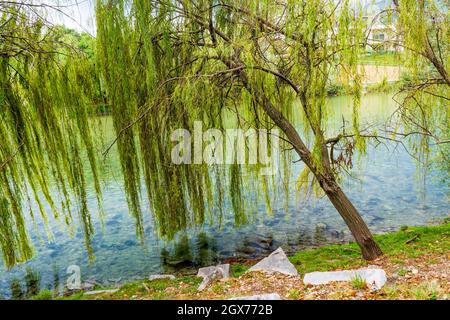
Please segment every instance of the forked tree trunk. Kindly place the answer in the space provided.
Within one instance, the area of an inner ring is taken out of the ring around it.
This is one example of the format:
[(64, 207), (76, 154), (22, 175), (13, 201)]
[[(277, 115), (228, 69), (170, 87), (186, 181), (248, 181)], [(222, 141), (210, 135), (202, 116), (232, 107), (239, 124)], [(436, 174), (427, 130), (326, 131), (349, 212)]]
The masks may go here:
[(382, 255), (382, 251), (374, 240), (372, 235), (366, 224), (357, 210), (341, 189), (337, 186), (336, 191), (326, 193), (328, 197), (347, 225), (360, 248), (364, 259), (369, 260), (374, 260)]

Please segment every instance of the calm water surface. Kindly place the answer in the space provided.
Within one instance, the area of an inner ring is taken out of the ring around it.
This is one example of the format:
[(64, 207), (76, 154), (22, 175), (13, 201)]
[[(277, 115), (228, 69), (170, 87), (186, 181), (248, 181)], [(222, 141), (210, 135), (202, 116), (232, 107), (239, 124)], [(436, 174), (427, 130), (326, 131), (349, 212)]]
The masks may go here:
[[(274, 215), (267, 215), (263, 200), (256, 205), (260, 208), (254, 220), (246, 226), (234, 227), (232, 211), (226, 207), (223, 227), (204, 225), (188, 231), (187, 236), (180, 234), (172, 243), (155, 238), (150, 210), (144, 210), (146, 237), (145, 246), (141, 246), (136, 239), (134, 220), (129, 216), (120, 176), (113, 173), (118, 172), (119, 164), (111, 160), (106, 167), (110, 177), (105, 184), (103, 202), (105, 217), (104, 233), (96, 218), (96, 234), (92, 240), (96, 259), (90, 264), (86, 253), (82, 235), (78, 230), (72, 238), (65, 227), (52, 220), (51, 224), (55, 240), (49, 241), (40, 222), (36, 229), (30, 227), (30, 233), (35, 246), (36, 254), (34, 259), (9, 271), (0, 266), (0, 295), (7, 298), (11, 297), (11, 283), (20, 281), (24, 291), (26, 287), (25, 275), (31, 271), (39, 277), (40, 288), (52, 288), (65, 284), (67, 277), (66, 270), (69, 265), (80, 265), (83, 281), (90, 280), (109, 286), (134, 279), (145, 278), (150, 274), (166, 272), (188, 272), (199, 266), (217, 262), (232, 257), (256, 257), (264, 255), (280, 246), (291, 252), (329, 242), (346, 241), (349, 237), (347, 229), (339, 216), (327, 199), (297, 197), (294, 186), (295, 180), (302, 168), (302, 163), (294, 164), (292, 170), (292, 192), (287, 213), (283, 201), (275, 201), (272, 206)], [(355, 165), (353, 178), (346, 178), (343, 183), (344, 190), (362, 214), (372, 231), (378, 233), (395, 230), (403, 225), (422, 225), (449, 215), (449, 186), (439, 180), (440, 172), (429, 172), (425, 179), (421, 179), (414, 161), (403, 148), (390, 145), (388, 150), (384, 147), (369, 147), (367, 152), (370, 162), (363, 157)], [(362, 100), (361, 121), (368, 119), (382, 123), (390, 114), (394, 107), (391, 97), (386, 94), (367, 95)], [(337, 131), (342, 124), (342, 115), (350, 121), (351, 98), (339, 97), (327, 100), (333, 114), (330, 121), (330, 131)], [(94, 217), (96, 212), (95, 194), (90, 194), (90, 204)], [(148, 208), (147, 202), (142, 207)]]

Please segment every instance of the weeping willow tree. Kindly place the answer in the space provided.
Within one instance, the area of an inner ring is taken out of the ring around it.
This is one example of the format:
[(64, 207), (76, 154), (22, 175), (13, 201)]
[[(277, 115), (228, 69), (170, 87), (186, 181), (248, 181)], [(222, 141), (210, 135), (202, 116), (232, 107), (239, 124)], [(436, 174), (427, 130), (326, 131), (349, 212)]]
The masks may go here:
[[(48, 24), (43, 16), (42, 6), (28, 2), (0, 1), (0, 202), (0, 245), (6, 267), (10, 267), (32, 257), (33, 251), (27, 231), (26, 213), (36, 222), (36, 213), (48, 226), (48, 213), (44, 205), (49, 206), (53, 216), (69, 226), (73, 225), (74, 218), (78, 218), (83, 229), (87, 249), (91, 253), (91, 238), (94, 231), (87, 205), (86, 172), (90, 171), (93, 177), (98, 200), (102, 196), (98, 174), (95, 142), (88, 117), (94, 110), (91, 99), (94, 95), (96, 74), (86, 58), (71, 47), (64, 44), (61, 39), (64, 35), (59, 28), (53, 28)], [(59, 196), (52, 195), (50, 188), (59, 190)], [(32, 202), (37, 204), (38, 212), (34, 212), (31, 208)], [(69, 232), (73, 234), (75, 230), (70, 227)], [(47, 230), (48, 234), (51, 238), (51, 231)]]
[[(144, 240), (141, 194), (147, 193), (159, 235), (170, 239), (179, 231), (208, 220), (220, 219), (228, 194), (236, 224), (248, 221), (249, 189), (261, 194), (270, 210), (269, 185), (277, 184), (273, 178), (260, 175), (260, 165), (248, 168), (235, 164), (225, 166), (204, 164), (180, 165), (173, 163), (171, 134), (179, 127), (194, 131), (197, 120), (206, 128), (223, 128), (227, 125), (224, 112), (235, 113), (239, 126), (254, 128), (280, 128), (282, 141), (288, 145), (305, 165), (296, 185), (299, 190), (314, 188), (326, 195), (348, 226), (366, 259), (374, 259), (382, 254), (363, 219), (339, 185), (340, 178), (351, 166), (352, 155), (356, 152), (364, 153), (368, 139), (380, 137), (360, 130), (359, 111), (362, 83), (356, 68), (365, 38), (361, 9), (347, 1), (316, 0), (308, 1), (290, 0), (281, 2), (246, 0), (160, 0), (156, 1), (122, 0), (97, 0), (96, 5), (97, 34), (94, 66), (85, 56), (61, 42), (61, 34), (44, 21), (31, 2), (0, 1), (1, 18), (0, 23), (0, 114), (0, 245), (7, 266), (29, 259), (33, 250), (27, 234), (25, 216), (35, 217), (30, 204), (36, 201), (40, 216), (46, 222), (49, 216), (44, 208), (47, 203), (55, 217), (72, 227), (74, 218), (79, 218), (85, 237), (86, 246), (91, 253), (92, 223), (87, 204), (87, 173), (93, 176), (95, 192), (101, 204), (100, 175), (98, 165), (98, 140), (94, 134), (98, 128), (89, 118), (95, 111), (95, 101), (100, 87), (106, 92), (106, 102), (110, 105), (123, 178), (130, 213), (135, 217), (137, 235)], [(424, 17), (434, 6), (404, 0), (397, 2), (404, 43), (423, 58), (414, 58), (417, 71), (427, 60), (433, 70), (424, 74), (436, 80), (430, 92), (415, 92), (425, 104), (427, 94), (443, 96), (441, 106), (445, 106), (447, 82), (448, 46), (438, 39), (448, 37), (448, 21), (445, 28), (435, 19), (448, 20), (448, 11), (435, 12), (436, 19)], [(325, 125), (331, 111), (325, 107), (326, 86), (337, 79), (353, 86), (354, 98), (351, 126), (337, 136)], [(433, 39), (427, 30), (426, 26), (440, 26)], [(301, 128), (293, 126), (295, 117), (303, 119)], [(284, 172), (283, 185), (287, 191), (289, 173)], [(416, 20), (407, 17), (410, 10), (417, 10)], [(59, 190), (59, 197), (52, 196), (50, 188)], [(424, 78), (418, 72), (414, 82)], [(428, 129), (435, 124), (424, 123)]]
[[(221, 111), (227, 108), (234, 110), (243, 121), (257, 127), (279, 127), (283, 141), (287, 141), (305, 165), (298, 184), (300, 190), (305, 179), (324, 192), (348, 226), (366, 259), (374, 259), (382, 254), (361, 216), (339, 186), (339, 177), (355, 149), (364, 152), (368, 136), (361, 134), (359, 127), (359, 111), (361, 80), (357, 72), (357, 62), (364, 36), (361, 10), (350, 5), (348, 1), (289, 1), (281, 2), (245, 0), (239, 1), (149, 1), (99, 0), (96, 4), (98, 58), (108, 96), (112, 107), (118, 147), (129, 205), (137, 221), (138, 234), (142, 228), (139, 199), (141, 169), (145, 179), (146, 189), (161, 235), (170, 235), (193, 222), (202, 222), (214, 204), (211, 193), (222, 194), (227, 176), (234, 212), (238, 220), (242, 219), (243, 195), (242, 167), (231, 165), (228, 174), (219, 169), (213, 172), (205, 165), (177, 166), (170, 162), (170, 133), (178, 127), (192, 129), (194, 120), (200, 120), (207, 126), (222, 126)], [(352, 128), (337, 136), (331, 136), (325, 125), (328, 111), (325, 107), (326, 85), (334, 79), (341, 79), (352, 85), (355, 93), (353, 109)], [(295, 129), (292, 119), (294, 115), (302, 115), (305, 130)], [(336, 145), (344, 146), (348, 152), (342, 153), (336, 159), (333, 152)]]

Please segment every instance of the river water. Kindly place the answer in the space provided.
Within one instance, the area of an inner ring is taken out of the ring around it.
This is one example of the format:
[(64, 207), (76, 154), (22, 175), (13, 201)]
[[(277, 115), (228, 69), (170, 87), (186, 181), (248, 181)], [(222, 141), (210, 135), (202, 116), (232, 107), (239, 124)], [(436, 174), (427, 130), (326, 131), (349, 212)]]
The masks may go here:
[[(256, 258), (267, 254), (279, 246), (290, 252), (317, 246), (329, 242), (340, 242), (349, 240), (349, 234), (342, 220), (326, 198), (298, 197), (293, 186), (287, 213), (283, 201), (275, 201), (272, 206), (273, 214), (268, 216), (263, 202), (256, 205), (260, 209), (256, 217), (249, 224), (238, 227), (234, 225), (231, 210), (225, 208), (224, 222), (221, 227), (210, 225), (200, 226), (176, 237), (174, 241), (169, 242), (156, 238), (147, 202), (143, 204), (146, 236), (145, 247), (136, 240), (134, 219), (128, 214), (125, 196), (118, 170), (118, 161), (111, 161), (105, 166), (110, 175), (104, 187), (103, 204), (105, 215), (105, 224), (103, 232), (100, 222), (95, 218), (96, 234), (93, 240), (95, 260), (90, 263), (85, 249), (82, 234), (79, 230), (71, 237), (65, 227), (54, 221), (50, 223), (54, 236), (54, 241), (49, 241), (43, 230), (43, 223), (38, 223), (38, 232), (30, 226), (30, 234), (35, 246), (35, 258), (8, 271), (0, 265), (0, 297), (11, 298), (11, 286), (21, 286), (23, 291), (34, 289), (29, 286), (52, 289), (64, 285), (68, 276), (66, 272), (68, 265), (80, 266), (83, 281), (90, 280), (109, 286), (163, 272), (189, 272), (201, 265), (206, 265), (230, 258)], [(384, 146), (369, 146), (366, 155), (356, 162), (352, 177), (344, 178), (343, 188), (363, 216), (372, 231), (378, 233), (395, 230), (404, 225), (423, 225), (447, 216), (450, 211), (449, 197), (450, 187), (440, 180), (441, 172), (432, 170), (422, 177), (415, 162), (403, 148), (388, 144), (389, 150)], [(391, 113), (395, 106), (389, 94), (371, 94), (363, 97), (361, 109), (361, 121), (369, 120), (383, 123)], [(351, 98), (347, 97), (329, 98), (327, 102), (332, 114), (329, 127), (335, 131), (339, 129), (343, 116), (350, 121)], [(295, 163), (292, 168), (293, 178), (297, 177), (302, 167), (302, 163)], [(94, 217), (96, 210), (95, 195), (90, 193), (89, 201)]]

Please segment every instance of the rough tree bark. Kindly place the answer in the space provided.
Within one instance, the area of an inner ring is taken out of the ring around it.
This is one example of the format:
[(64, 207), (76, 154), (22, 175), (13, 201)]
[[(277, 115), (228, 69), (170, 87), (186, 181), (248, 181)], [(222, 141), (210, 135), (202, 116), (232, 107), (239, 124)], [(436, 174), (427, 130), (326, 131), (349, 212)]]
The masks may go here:
[(374, 240), (372, 235), (366, 224), (357, 210), (350, 201), (340, 187), (336, 183), (335, 190), (330, 192), (326, 192), (328, 197), (347, 225), (360, 248), (364, 259), (369, 260), (373, 260), (382, 255), (382, 251)]

